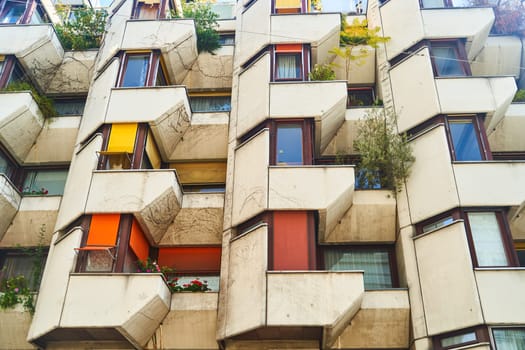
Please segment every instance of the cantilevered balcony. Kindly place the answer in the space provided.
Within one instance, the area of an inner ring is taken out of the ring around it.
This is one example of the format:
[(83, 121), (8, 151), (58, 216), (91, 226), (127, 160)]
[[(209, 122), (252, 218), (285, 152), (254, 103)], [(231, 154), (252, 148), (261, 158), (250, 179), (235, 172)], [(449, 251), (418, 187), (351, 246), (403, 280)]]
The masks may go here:
[(30, 340), (36, 344), (43, 346), (50, 342), (107, 341), (130, 345), (136, 348), (143, 348), (150, 339), (157, 328), (169, 311), (171, 299), (171, 294), (161, 274), (101, 274), (71, 274), (68, 278), (63, 302), (60, 307), (61, 311), (58, 323), (53, 330), (36, 338), (30, 336)]
[[(364, 292), (363, 271), (330, 272), (326, 271), (268, 271), (268, 226), (260, 225), (232, 242), (230, 258), (229, 286), (227, 295), (228, 301), (223, 304), (226, 309), (225, 316), (228, 321), (218, 336), (225, 338), (244, 334), (245, 339), (252, 337), (259, 339), (268, 330), (273, 330), (272, 334), (292, 334), (296, 332), (309, 332), (310, 336), (318, 334), (323, 343), (330, 345), (344, 329), (360, 308)], [(248, 308), (251, 313), (245, 313)], [(252, 262), (249, 266), (246, 261)]]
[(503, 119), (493, 130), (488, 130), (490, 147), (493, 152), (520, 152), (525, 151), (525, 138), (522, 136), (525, 135), (525, 103), (512, 103), (506, 111)]
[(169, 75), (175, 83), (181, 83), (197, 57), (195, 25), (192, 19), (150, 20), (125, 20), (118, 16), (114, 16), (115, 23), (112, 23), (111, 29), (105, 34), (105, 40), (103, 45), (100, 49), (96, 68), (99, 72), (108, 62), (112, 58), (121, 50), (130, 51), (147, 49), (152, 50), (159, 49), (166, 65)]
[(339, 220), (352, 204), (352, 197), (354, 189), (354, 168), (350, 166), (270, 166), (269, 161), (270, 138), (269, 131), (265, 129), (241, 146), (236, 151), (236, 163), (234, 177), (235, 187), (233, 202), (233, 226), (237, 225), (266, 210), (319, 210), (319, 234), (323, 235), (333, 229)]
[[(240, 45), (243, 48), (240, 53), (239, 62), (245, 62), (260, 50), (269, 44), (290, 43), (310, 43), (312, 48), (312, 63), (326, 62), (328, 51), (334, 47), (338, 46), (339, 41), (340, 19), (340, 15), (335, 13), (316, 13), (280, 15), (271, 15), (271, 5), (272, 1), (255, 1), (243, 14), (243, 18), (241, 30), (242, 33)], [(257, 28), (256, 32), (252, 28)]]
[(19, 92), (4, 92), (0, 93), (0, 141), (19, 162), (23, 162), (30, 151), (44, 125), (45, 119), (33, 97), (32, 93), (28, 91), (23, 91)]
[[(397, 121), (400, 131), (405, 131), (439, 114), (480, 113), (486, 113), (487, 117), (485, 124), (488, 131), (500, 122), (514, 95), (516, 88), (514, 77), (510, 76), (502, 77), (481, 77), (469, 76), (435, 77), (433, 72), (430, 52), (427, 47), (423, 47), (410, 57), (393, 67), (390, 72), (393, 94), (396, 104)], [(410, 75), (413, 79), (405, 79)]]
[(474, 58), (482, 48), (494, 21), (494, 14), (492, 8), (453, 8), (431, 9), (420, 9), (418, 0), (402, 1), (391, 1), (387, 2), (380, 7), (382, 28), (392, 39), (386, 43), (388, 59), (392, 59), (413, 45), (424, 39), (461, 38), (467, 38), (466, 48), (469, 59)]
[(0, 174), (0, 211), (3, 213), (0, 217), (0, 240), (2, 239), (7, 229), (11, 223), (17, 212), (22, 198), (20, 194), (4, 174)]
[(0, 28), (0, 37), (6, 38), (0, 41), (0, 52), (4, 55), (14, 55), (31, 76), (36, 83), (43, 87), (52, 79), (53, 74), (61, 63), (64, 55), (64, 51), (54, 30), (52, 24), (24, 25), (3, 25)]
[(157, 242), (162, 238), (167, 228), (173, 221), (181, 208), (182, 198), (182, 191), (174, 171), (168, 170), (126, 170), (122, 171), (97, 171), (93, 172), (92, 178), (87, 199), (85, 213), (133, 213), (147, 233)]
[[(453, 162), (452, 163), (444, 125), (439, 125), (424, 133), (411, 142), (415, 158), (418, 159), (407, 181), (406, 189), (412, 208), (411, 213), (413, 222), (418, 222), (458, 206), (519, 206), (525, 199), (525, 188), (522, 181), (525, 175), (525, 161), (473, 161)], [(430, 203), (427, 198), (433, 198)]]
[[(345, 115), (347, 94), (345, 81), (270, 82), (270, 57), (267, 53), (240, 75), (239, 81), (240, 89), (239, 108), (238, 115), (243, 116), (237, 122), (237, 137), (241, 136), (263, 121), (269, 118), (277, 118), (281, 119), (311, 117), (315, 118), (315, 150), (318, 155), (323, 151), (344, 121)], [(259, 84), (252, 84), (255, 80)]]

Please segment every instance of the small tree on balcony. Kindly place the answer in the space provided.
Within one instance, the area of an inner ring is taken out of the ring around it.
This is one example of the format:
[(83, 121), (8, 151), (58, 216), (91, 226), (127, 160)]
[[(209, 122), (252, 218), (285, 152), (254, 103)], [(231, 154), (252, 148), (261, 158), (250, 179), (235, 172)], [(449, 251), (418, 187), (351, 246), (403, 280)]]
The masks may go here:
[(362, 64), (365, 58), (368, 56), (369, 52), (366, 46), (377, 48), (380, 43), (384, 43), (390, 40), (390, 37), (384, 37), (379, 35), (380, 27), (370, 28), (368, 27), (368, 23), (366, 19), (361, 21), (357, 18), (350, 24), (347, 23), (346, 16), (341, 15), (340, 47), (333, 48), (330, 52), (342, 58), (345, 62), (345, 67), (346, 79), (349, 80), (349, 73), (352, 62), (357, 62), (357, 64)]
[(375, 188), (388, 188), (396, 192), (401, 190), (405, 179), (410, 173), (411, 166), (415, 160), (409, 143), (405, 134), (398, 134), (395, 125), (395, 117), (383, 109), (377, 109), (376, 108), (368, 111), (364, 118), (362, 119), (359, 127), (357, 136), (354, 142), (354, 148), (361, 154), (361, 161), (357, 167), (358, 180), (361, 182), (362, 187)]
[[(64, 48), (74, 50), (83, 50), (93, 48), (99, 48), (105, 31), (106, 20), (108, 15), (106, 11), (100, 9), (96, 10), (91, 8), (83, 7), (77, 9), (73, 9), (69, 6), (59, 5), (56, 9), (62, 19), (63, 23), (55, 26), (57, 34)], [(71, 11), (73, 15), (70, 15)]]

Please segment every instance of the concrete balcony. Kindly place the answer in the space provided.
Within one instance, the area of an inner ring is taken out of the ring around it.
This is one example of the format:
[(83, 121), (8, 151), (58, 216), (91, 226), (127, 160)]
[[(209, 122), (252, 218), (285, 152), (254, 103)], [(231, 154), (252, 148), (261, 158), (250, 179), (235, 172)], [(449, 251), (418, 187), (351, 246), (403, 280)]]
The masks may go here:
[(473, 59), (481, 50), (487, 38), (494, 21), (494, 14), (492, 8), (453, 8), (431, 9), (420, 9), (418, 1), (405, 1), (401, 2), (389, 2), (380, 7), (383, 31), (393, 39), (386, 43), (388, 59), (392, 59), (413, 45), (424, 39), (461, 38), (467, 38), (466, 48), (469, 59)]
[(265, 129), (242, 145), (236, 150), (236, 161), (234, 177), (235, 188), (233, 200), (233, 227), (266, 210), (319, 210), (319, 233), (322, 237), (325, 232), (330, 232), (352, 204), (352, 197), (354, 190), (354, 169), (350, 166), (269, 166), (269, 131)]
[(191, 111), (185, 87), (177, 86), (169, 86), (165, 87), (123, 88), (113, 88), (110, 93), (105, 121), (107, 123), (132, 122), (148, 122), (150, 126), (160, 152), (163, 158), (169, 160), (183, 136), (190, 126), (191, 120)]
[(35, 82), (44, 88), (47, 82), (50, 78), (50, 71), (54, 72), (61, 63), (64, 55), (64, 51), (51, 24), (39, 24), (37, 25), (2, 25), (0, 28), (0, 37), (6, 38), (0, 42), (0, 52), (4, 55), (15, 55), (19, 61), (31, 76)]
[(21, 202), (22, 197), (18, 191), (4, 174), (0, 174), (0, 211), (3, 213), (0, 217), (0, 240), (2, 240), (7, 229), (11, 223), (17, 212)]
[(488, 37), (482, 50), (471, 63), (471, 68), (474, 75), (490, 75), (494, 76), (501, 75), (512, 75), (518, 80), (520, 76), (520, 58), (525, 49), (519, 37), (515, 36), (491, 36)]
[(525, 134), (525, 103), (512, 103), (508, 108), (502, 121), (495, 128), (495, 130), (488, 130), (492, 131), (488, 137), (491, 151), (496, 152), (516, 152), (525, 151), (525, 139), (521, 136)]
[(222, 227), (224, 211), (224, 193), (184, 193), (182, 200), (182, 205), (174, 221), (167, 229), (159, 244), (169, 246), (176, 245), (220, 245), (222, 242)]
[[(0, 248), (10, 248), (19, 246), (30, 247), (34, 247), (40, 244), (48, 244), (55, 224), (62, 196), (49, 196), (23, 196), (17, 211), (10, 225), (5, 232), (5, 236), (0, 241)], [(9, 211), (2, 209), (2, 213), (6, 213), (9, 217)], [(41, 237), (44, 241), (40, 241)], [(43, 237), (40, 236), (43, 232)]]
[(158, 334), (164, 347), (168, 349), (188, 349), (192, 348), (207, 349), (217, 349), (216, 332), (218, 300), (218, 293), (210, 292), (202, 293), (174, 293), (171, 297), (171, 306), (170, 311), (163, 321), (163, 332)]
[(26, 339), (32, 318), (31, 314), (27, 311), (25, 311), (22, 305), (18, 304), (13, 309), (0, 309), (0, 339), (2, 339), (2, 349), (9, 349), (17, 350), (28, 349), (33, 349), (32, 345), (28, 343)]
[[(299, 82), (280, 82), (270, 83), (269, 73), (271, 69), (270, 62), (270, 55), (266, 54), (241, 74), (239, 83), (240, 87), (239, 110), (238, 115), (244, 116), (237, 121), (237, 137), (241, 136), (268, 118), (280, 118), (278, 119), (315, 117), (315, 150), (318, 155), (325, 149), (345, 119), (347, 93), (345, 81)], [(252, 84), (255, 80), (259, 84)]]
[[(197, 58), (196, 37), (195, 28), (193, 20), (187, 19), (153, 20), (127, 20), (121, 16), (114, 16), (110, 30), (105, 35), (104, 43), (99, 51), (99, 56), (96, 67), (97, 71), (101, 71), (106, 64), (121, 50), (130, 51), (136, 50), (153, 49), (160, 50), (168, 71), (168, 75), (172, 78), (172, 82), (180, 84)], [(125, 7), (131, 7), (127, 3)]]
[(97, 171), (93, 173), (85, 208), (85, 213), (133, 213), (147, 234), (152, 238), (154, 242), (158, 243), (166, 231), (167, 227), (172, 223), (181, 208), (182, 198), (182, 191), (174, 171), (166, 170), (127, 170), (123, 171)]
[(485, 206), (489, 204), (495, 206), (519, 206), (525, 199), (525, 188), (522, 181), (525, 177), (525, 162), (521, 161), (486, 161), (484, 162), (474, 162), (454, 163), (453, 168), (456, 183), (460, 200), (462, 206)]
[(303, 118), (306, 116), (315, 118), (315, 148), (316, 154), (320, 154), (326, 147), (344, 121), (345, 117), (347, 93), (346, 88), (346, 82), (342, 81), (325, 81), (319, 82), (279, 83), (270, 83), (270, 102), (269, 106), (270, 112), (270, 118), (277, 118), (281, 119), (292, 118)]
[(42, 129), (44, 125), (45, 119), (40, 110), (30, 91), (22, 91), (20, 92), (4, 92), (0, 93), (0, 141), (8, 150), (12, 156), (16, 158), (18, 162), (23, 163), (25, 160)]
[[(398, 116), (398, 126), (401, 131), (405, 131), (425, 121), (438, 114), (481, 113), (487, 113), (486, 126), (488, 130), (494, 128), (502, 119), (506, 110), (510, 104), (516, 90), (516, 86), (514, 78), (510, 76), (504, 77), (476, 77), (472, 76), (452, 77), (434, 77), (429, 49), (424, 46), (415, 54), (392, 68), (390, 72), (394, 98), (396, 102), (396, 112)], [(407, 80), (406, 77), (409, 72), (414, 79)], [(416, 95), (418, 103), (415, 103)]]
[[(314, 13), (291, 15), (271, 15), (271, 1), (256, 1), (243, 14), (243, 22), (240, 30), (244, 33), (239, 43), (242, 49), (238, 58), (241, 63), (245, 62), (260, 50), (268, 44), (291, 43), (307, 43), (311, 44), (312, 52), (312, 63), (322, 63), (327, 61), (328, 57), (328, 51), (339, 44), (340, 16), (335, 13)], [(257, 31), (253, 32), (253, 28), (257, 28)]]
[(143, 348), (154, 333), (170, 309), (171, 294), (161, 274), (70, 274), (58, 322), (55, 328), (37, 338), (29, 338), (34, 343), (44, 347), (48, 342), (108, 341), (116, 342), (137, 348)]
[[(218, 333), (220, 339), (236, 336), (245, 333), (244, 339), (264, 334), (265, 329), (273, 329), (279, 333), (288, 334), (319, 328), (322, 332), (322, 343), (330, 345), (359, 310), (364, 293), (363, 272), (359, 271), (329, 272), (325, 271), (267, 271), (268, 251), (268, 229), (266, 225), (260, 225), (232, 242), (230, 248), (230, 265), (227, 300), (223, 305), (225, 316), (228, 321)], [(252, 264), (247, 266), (246, 262), (251, 260)], [(245, 312), (250, 309), (250, 313)]]
[[(379, 348), (384, 349), (397, 349), (409, 347), (409, 338), (410, 330), (409, 326), (410, 314), (410, 306), (407, 290), (385, 290), (365, 291), (363, 300), (360, 309), (351, 322), (336, 340), (331, 349), (375, 349)], [(370, 338), (370, 334), (376, 335)]]
[[(521, 292), (525, 287), (525, 268), (509, 268), (505, 269), (476, 269), (474, 273), (477, 283), (484, 316), (486, 324), (507, 324), (512, 325), (517, 324), (521, 324), (525, 322), (525, 314), (515, 311), (525, 307), (525, 295)], [(502, 298), (507, 302), (501, 303)]]

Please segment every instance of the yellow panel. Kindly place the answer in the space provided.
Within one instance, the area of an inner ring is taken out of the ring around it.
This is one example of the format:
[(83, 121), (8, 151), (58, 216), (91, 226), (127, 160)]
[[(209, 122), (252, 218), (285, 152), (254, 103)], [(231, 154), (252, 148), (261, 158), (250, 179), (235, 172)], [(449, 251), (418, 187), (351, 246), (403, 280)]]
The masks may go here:
[(176, 169), (181, 184), (190, 184), (225, 183), (226, 175), (226, 162), (205, 162), (201, 163), (174, 163), (170, 164), (170, 169)]
[(275, 3), (275, 8), (279, 9), (280, 8), (301, 8), (301, 0), (276, 0)]
[(145, 151), (149, 159), (151, 164), (154, 169), (160, 169), (161, 165), (161, 159), (160, 154), (153, 138), (151, 131), (148, 131), (147, 139), (146, 142)]
[(133, 124), (129, 123), (130, 124), (112, 124), (111, 131), (107, 151), (114, 152), (122, 152), (133, 153), (138, 124), (134, 123)]
[(5, 56), (1, 55), (0, 56), (0, 62), (1, 62), (5, 60)]

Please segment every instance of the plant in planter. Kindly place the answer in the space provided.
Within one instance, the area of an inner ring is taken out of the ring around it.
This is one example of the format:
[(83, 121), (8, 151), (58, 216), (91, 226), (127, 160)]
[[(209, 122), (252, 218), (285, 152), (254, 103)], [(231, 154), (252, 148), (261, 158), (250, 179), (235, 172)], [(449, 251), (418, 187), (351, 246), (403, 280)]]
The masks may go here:
[(411, 166), (415, 160), (409, 143), (405, 134), (397, 134), (395, 124), (395, 117), (382, 109), (370, 109), (361, 121), (356, 138), (354, 142), (354, 148), (361, 154), (361, 161), (357, 167), (357, 181), (360, 182), (361, 188), (389, 188), (394, 192), (399, 192), (402, 188), (404, 179), (409, 175)]
[(377, 48), (380, 43), (384, 43), (390, 40), (390, 37), (384, 37), (379, 35), (380, 27), (370, 28), (368, 27), (368, 23), (366, 19), (361, 21), (357, 18), (350, 24), (347, 23), (346, 16), (341, 15), (340, 43), (340, 47), (333, 48), (330, 52), (342, 58), (345, 62), (345, 67), (346, 79), (349, 80), (349, 72), (351, 67), (351, 63), (355, 61), (358, 65), (363, 63), (364, 58), (368, 56), (369, 52), (366, 46)]
[(32, 313), (34, 312), (34, 302), (33, 295), (28, 285), (28, 281), (26, 279), (23, 275), (20, 275), (15, 277), (4, 279), (0, 282), (0, 290), (2, 291), (0, 294), (0, 308), (5, 309), (12, 308), (18, 304), (22, 304), (24, 307), (24, 309)]
[[(65, 49), (76, 50), (83, 50), (93, 48), (99, 48), (101, 44), (103, 36), (105, 32), (105, 27), (108, 14), (105, 10), (83, 7), (73, 10), (68, 6), (62, 5), (56, 9), (64, 23), (54, 26), (60, 41)], [(73, 11), (73, 19), (68, 18), (71, 11)]]
[(206, 280), (200, 281), (200, 279), (196, 278), (188, 283), (181, 285), (178, 284), (179, 279), (176, 277), (168, 281), (168, 285), (172, 293), (177, 292), (182, 292), (186, 291), (193, 292), (202, 292), (212, 290), (208, 287), (208, 283)]
[(139, 260), (138, 259), (136, 263), (137, 267), (136, 271), (140, 273), (159, 273), (163, 274), (165, 279), (167, 280), (167, 275), (174, 272), (172, 268), (164, 266), (159, 266), (157, 262), (152, 260), (148, 257), (145, 261)]
[(198, 52), (208, 52), (213, 54), (214, 51), (221, 47), (219, 40), (218, 27), (217, 19), (220, 18), (218, 14), (212, 11), (211, 5), (207, 2), (201, 1), (195, 1), (191, 2), (183, 2), (182, 7), (182, 15), (173, 11), (169, 14), (172, 18), (190, 18), (194, 19), (195, 23), (197, 38), (197, 48)]
[(514, 97), (512, 102), (525, 102), (525, 89), (521, 89), (517, 91)]
[(14, 81), (10, 83), (2, 91), (14, 92), (19, 91), (31, 91), (33, 97), (44, 117), (48, 118), (57, 117), (58, 115), (54, 107), (53, 100), (44, 95), (40, 94), (37, 90), (33, 85), (26, 81)]
[(335, 80), (336, 76), (335, 72), (333, 69), (333, 64), (328, 64), (324, 63), (326, 64), (315, 64), (313, 69), (310, 71), (309, 75), (309, 79), (312, 81), (322, 81)]

